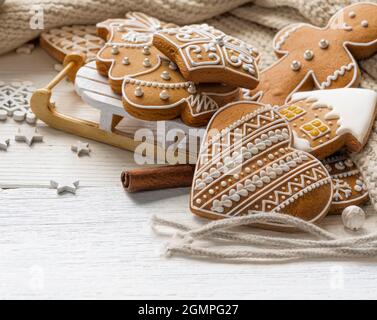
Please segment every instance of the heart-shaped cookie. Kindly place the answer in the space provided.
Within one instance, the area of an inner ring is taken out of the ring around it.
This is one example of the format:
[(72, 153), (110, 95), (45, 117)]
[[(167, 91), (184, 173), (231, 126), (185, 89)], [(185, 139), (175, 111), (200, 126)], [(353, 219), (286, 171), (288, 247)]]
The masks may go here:
[[(192, 212), (198, 215), (212, 219), (231, 217), (247, 214), (256, 211), (276, 212), (299, 217), (307, 221), (315, 222), (326, 215), (332, 202), (332, 193), (331, 177), (322, 163), (310, 154), (292, 147), (292, 135), (290, 127), (273, 107), (253, 102), (236, 102), (228, 105), (214, 115), (209, 124), (201, 148), (194, 176), (190, 204)], [(285, 225), (265, 224), (266, 228), (290, 229)]]

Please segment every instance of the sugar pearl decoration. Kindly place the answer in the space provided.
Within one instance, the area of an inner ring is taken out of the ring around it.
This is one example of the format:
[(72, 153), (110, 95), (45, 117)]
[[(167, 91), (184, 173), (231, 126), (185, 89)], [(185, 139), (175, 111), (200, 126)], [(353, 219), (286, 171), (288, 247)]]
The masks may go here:
[(295, 60), (291, 63), (291, 69), (294, 71), (299, 71), (301, 68), (301, 63), (299, 61)]
[(189, 89), (187, 89), (190, 94), (195, 94), (196, 92), (196, 88), (194, 84), (190, 84), (188, 88)]
[(349, 12), (348, 16), (351, 18), (355, 18), (356, 17), (356, 13), (352, 11), (350, 12)]
[(321, 39), (319, 43), (319, 47), (322, 49), (327, 49), (329, 47), (329, 43), (328, 40), (325, 39)]
[(140, 97), (143, 96), (143, 92), (141, 88), (142, 87), (136, 87), (135, 91), (134, 93), (136, 97)]
[(119, 47), (117, 45), (113, 45), (115, 46), (112, 46), (112, 50), (111, 51), (113, 55), (115, 55), (119, 54)]
[(170, 75), (168, 71), (163, 71), (161, 74), (161, 78), (165, 80), (169, 80), (171, 79)]
[(307, 50), (304, 52), (304, 56), (305, 60), (309, 61), (313, 59), (314, 55), (313, 51), (309, 50)]
[(351, 230), (356, 231), (362, 228), (364, 224), (366, 217), (365, 212), (360, 207), (356, 206), (350, 206), (346, 208), (345, 208), (342, 213), (342, 219), (343, 223), (346, 228)]
[(144, 46), (143, 49), (143, 54), (145, 55), (149, 55), (150, 53), (150, 47), (148, 46)]
[(365, 28), (369, 27), (367, 26), (369, 25), (367, 20), (363, 20), (361, 23), (361, 26)]
[(149, 58), (145, 58), (143, 62), (143, 65), (146, 67), (151, 67), (151, 63)]
[(165, 90), (164, 90), (160, 93), (160, 97), (162, 100), (166, 100), (169, 99), (169, 95), (167, 91)]
[(169, 68), (172, 70), (177, 70), (177, 66), (174, 62), (170, 62), (169, 64)]
[(129, 57), (124, 57), (122, 60), (122, 64), (125, 65), (129, 65), (130, 63)]

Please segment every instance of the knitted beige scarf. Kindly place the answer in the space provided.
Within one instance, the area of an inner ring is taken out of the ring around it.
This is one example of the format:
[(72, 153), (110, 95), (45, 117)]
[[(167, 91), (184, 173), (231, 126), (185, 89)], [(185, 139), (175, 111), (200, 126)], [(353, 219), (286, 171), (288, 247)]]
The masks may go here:
[[(0, 5), (0, 54), (13, 50), (24, 43), (37, 37), (42, 30), (34, 30), (30, 28), (30, 20), (37, 10), (43, 9), (44, 16), (43, 21), (45, 30), (63, 25), (78, 24), (94, 24), (108, 18), (123, 17), (127, 11), (141, 11), (156, 17), (179, 24), (185, 24), (204, 21), (228, 33), (251, 43), (258, 47), (262, 54), (261, 68), (268, 66), (276, 59), (272, 49), (272, 39), (276, 31), (289, 24), (299, 22), (308, 22), (318, 26), (324, 26), (331, 16), (342, 7), (359, 1), (345, 0), (213, 0), (6, 0), (4, 4)], [(353, 157), (358, 164), (368, 185), (373, 204), (377, 210), (377, 156), (376, 152), (377, 144), (377, 131), (375, 127), (368, 143), (362, 152)], [(360, 63), (363, 72), (362, 87), (377, 90), (377, 55)]]

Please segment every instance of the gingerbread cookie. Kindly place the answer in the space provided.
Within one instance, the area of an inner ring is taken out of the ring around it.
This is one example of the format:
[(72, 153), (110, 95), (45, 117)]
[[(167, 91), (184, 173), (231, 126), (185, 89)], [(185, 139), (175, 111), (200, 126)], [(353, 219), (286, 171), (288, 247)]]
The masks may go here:
[(133, 116), (145, 120), (167, 120), (176, 118), (180, 116), (185, 123), (191, 126), (201, 126), (207, 124), (211, 116), (221, 107), (230, 102), (237, 100), (239, 96), (239, 89), (232, 86), (220, 84), (200, 84), (196, 85), (192, 82), (185, 80), (175, 64), (161, 54), (152, 44), (152, 37), (154, 32), (168, 25), (161, 23), (157, 20), (140, 13), (129, 13), (126, 19), (114, 21), (107, 21), (98, 25), (99, 31), (103, 36), (108, 38), (107, 45), (98, 53), (97, 68), (102, 75), (108, 75), (112, 90), (123, 95), (123, 103), (127, 112)]
[(322, 162), (331, 176), (333, 189), (333, 200), (330, 209), (330, 214), (339, 214), (346, 208), (352, 205), (361, 205), (365, 203), (369, 200), (369, 196), (367, 188), (359, 169), (353, 161), (348, 157), (346, 153), (340, 152), (323, 160)]
[(377, 109), (377, 93), (372, 90), (352, 88), (344, 88), (346, 89), (319, 90), (308, 92), (298, 92), (293, 94), (290, 102), (285, 105), (277, 108), (279, 113), (289, 123), (294, 135), (294, 144), (295, 148), (309, 152), (318, 158), (322, 159), (327, 156), (332, 154), (343, 146), (346, 146), (349, 151), (356, 152), (360, 151), (367, 141), (370, 132), (373, 125)]
[[(295, 216), (314, 223), (326, 215), (330, 207), (332, 199), (332, 189), (330, 176), (322, 163), (313, 156), (303, 151), (295, 149), (291, 146), (292, 138), (291, 130), (284, 119), (277, 113), (273, 107), (253, 102), (238, 102), (226, 106), (215, 115), (210, 122), (203, 140), (194, 176), (190, 202), (191, 211), (198, 215), (212, 219), (217, 219), (242, 215), (258, 211), (276, 212)], [(286, 226), (267, 224), (266, 228), (290, 229)]]
[(125, 76), (132, 77), (150, 72), (158, 68), (161, 62), (160, 53), (152, 44), (153, 34), (162, 28), (171, 27), (174, 25), (162, 22), (157, 19), (138, 12), (129, 12), (125, 19), (108, 20), (101, 23), (97, 24), (97, 31), (100, 36), (107, 39), (105, 46), (99, 52), (97, 56), (97, 70), (101, 75), (109, 77), (109, 82), (114, 92), (121, 94), (123, 82)]
[(280, 60), (261, 72), (260, 83), (257, 87), (249, 92), (243, 91), (243, 98), (266, 103), (281, 105), (288, 101), (293, 93), (300, 91), (308, 91), (314, 89), (331, 89), (347, 87), (357, 87), (360, 80), (360, 71), (355, 59), (362, 59), (373, 55), (377, 50), (377, 4), (371, 3), (358, 3), (347, 7), (335, 14), (325, 28), (320, 28), (307, 24), (297, 24), (286, 27), (277, 34), (273, 43), (275, 51)]
[(155, 33), (153, 37), (153, 44), (170, 59), (175, 62), (183, 75), (185, 79), (198, 83), (209, 82), (219, 82), (219, 79), (224, 82), (233, 85), (250, 89), (256, 87), (259, 81), (259, 73), (257, 63), (259, 56), (258, 51), (253, 47), (240, 40), (230, 36), (206, 24), (200, 24), (162, 30)]
[(87, 59), (87, 62), (95, 59), (98, 52), (106, 42), (96, 35), (96, 27), (91, 25), (74, 25), (72, 26), (65, 26), (61, 28), (52, 29), (41, 34), (40, 39), (40, 45), (53, 57), (57, 60), (62, 63), (66, 55), (73, 53), (84, 53)]

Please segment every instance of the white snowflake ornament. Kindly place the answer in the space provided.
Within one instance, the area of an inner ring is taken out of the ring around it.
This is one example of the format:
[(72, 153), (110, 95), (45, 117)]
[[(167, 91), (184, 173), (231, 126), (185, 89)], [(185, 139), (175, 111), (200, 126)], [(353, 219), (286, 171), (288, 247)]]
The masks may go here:
[(10, 83), (6, 83), (0, 80), (0, 120), (5, 120), (5, 111), (8, 117), (13, 117), (17, 121), (23, 121), (28, 113), (32, 113), (30, 106), (30, 99), (35, 89), (31, 81), (15, 81)]

